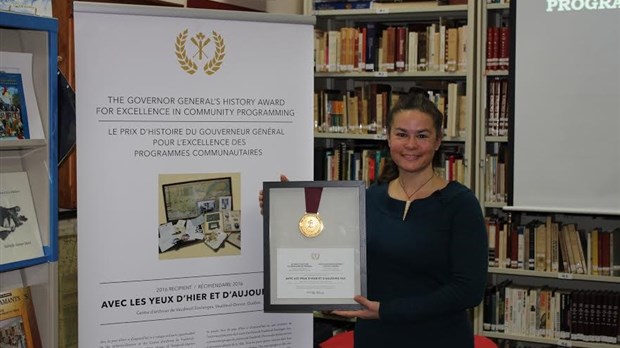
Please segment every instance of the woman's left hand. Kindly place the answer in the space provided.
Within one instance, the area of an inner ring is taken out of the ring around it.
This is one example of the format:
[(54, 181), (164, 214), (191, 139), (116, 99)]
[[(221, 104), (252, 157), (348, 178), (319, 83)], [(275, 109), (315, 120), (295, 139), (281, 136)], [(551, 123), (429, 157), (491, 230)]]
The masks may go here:
[(379, 319), (379, 312), (380, 302), (371, 301), (360, 295), (354, 297), (355, 301), (362, 305), (365, 309), (359, 310), (347, 311), (337, 310), (330, 312), (332, 314), (348, 318), (355, 318), (355, 317), (363, 319)]

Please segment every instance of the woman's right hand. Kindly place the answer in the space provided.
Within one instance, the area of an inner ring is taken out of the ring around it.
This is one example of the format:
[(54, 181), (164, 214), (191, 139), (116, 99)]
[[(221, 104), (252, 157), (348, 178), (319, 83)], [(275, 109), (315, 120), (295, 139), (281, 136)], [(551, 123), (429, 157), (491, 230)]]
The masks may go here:
[[(260, 189), (258, 198), (259, 202), (261, 216), (263, 213), (263, 203), (264, 199), (263, 190), (261, 190)], [(286, 182), (290, 180), (285, 176), (286, 175), (281, 174), (280, 177), (280, 181), (282, 182)]]

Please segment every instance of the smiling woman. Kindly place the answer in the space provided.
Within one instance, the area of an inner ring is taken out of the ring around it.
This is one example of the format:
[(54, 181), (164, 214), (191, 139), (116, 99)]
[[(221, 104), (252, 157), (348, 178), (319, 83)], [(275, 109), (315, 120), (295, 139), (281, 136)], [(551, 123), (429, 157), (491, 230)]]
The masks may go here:
[(338, 315), (357, 318), (355, 333), (355, 347), (403, 347), (415, 342), (417, 346), (445, 348), (452, 347), (474, 348), (473, 330), (465, 310), (479, 304), (483, 296), (487, 271), (487, 244), (486, 231), (479, 203), (471, 190), (457, 182), (448, 182), (434, 174), (433, 159), (441, 144), (442, 114), (424, 94), (412, 93), (401, 98), (388, 115), (387, 125), (390, 159), (377, 183), (367, 190), (367, 298), (358, 296), (354, 299), (365, 307), (361, 311), (333, 311)]

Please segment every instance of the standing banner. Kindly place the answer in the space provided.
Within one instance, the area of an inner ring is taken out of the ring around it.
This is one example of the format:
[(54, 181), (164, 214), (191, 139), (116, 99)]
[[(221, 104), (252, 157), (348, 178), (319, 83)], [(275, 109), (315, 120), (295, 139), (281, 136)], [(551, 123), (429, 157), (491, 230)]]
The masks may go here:
[(252, 13), (97, 4), (75, 2), (75, 37), (78, 176), (79, 347), (312, 347), (312, 314), (267, 314), (263, 312), (263, 237), (258, 195), (264, 181), (278, 180), (280, 172), (298, 180), (312, 180), (313, 155), (313, 17)]

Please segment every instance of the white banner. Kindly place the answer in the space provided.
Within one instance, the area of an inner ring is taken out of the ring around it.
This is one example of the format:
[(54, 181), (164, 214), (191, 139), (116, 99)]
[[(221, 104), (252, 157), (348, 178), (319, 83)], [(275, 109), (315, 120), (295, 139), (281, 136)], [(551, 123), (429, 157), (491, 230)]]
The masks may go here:
[(262, 221), (257, 197), (263, 181), (277, 181), (281, 172), (297, 180), (311, 180), (313, 156), (313, 65), (312, 60), (313, 18), (236, 12), (81, 4), (75, 6), (75, 47), (77, 108), (79, 268), (79, 347), (310, 347), (312, 343), (312, 314), (264, 314), (263, 309), (263, 252)]

